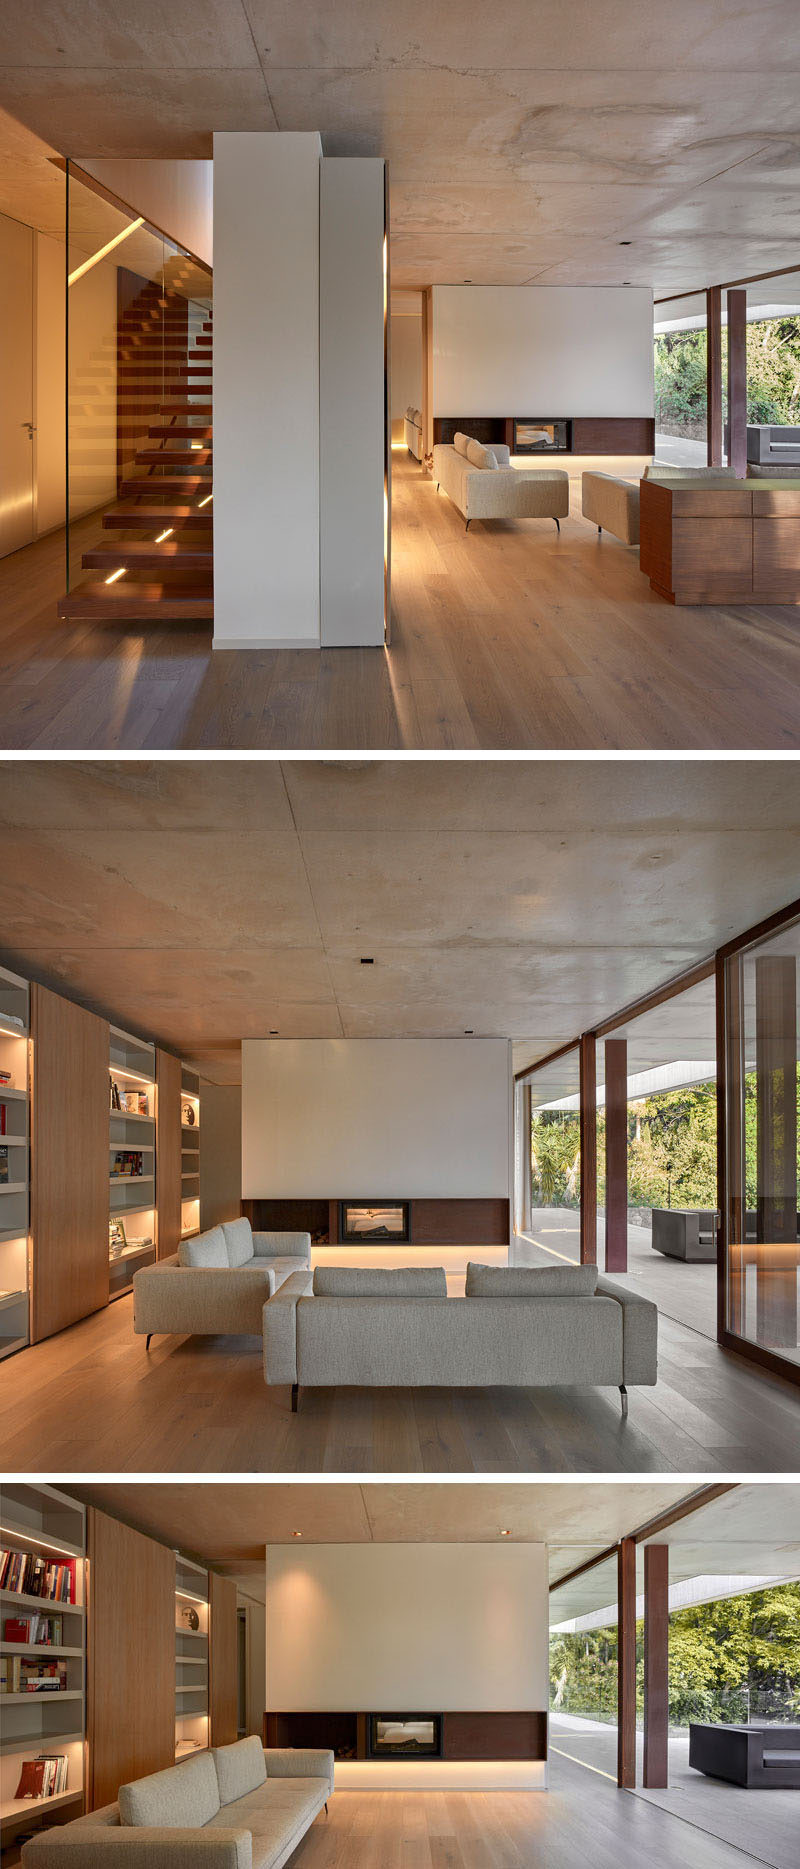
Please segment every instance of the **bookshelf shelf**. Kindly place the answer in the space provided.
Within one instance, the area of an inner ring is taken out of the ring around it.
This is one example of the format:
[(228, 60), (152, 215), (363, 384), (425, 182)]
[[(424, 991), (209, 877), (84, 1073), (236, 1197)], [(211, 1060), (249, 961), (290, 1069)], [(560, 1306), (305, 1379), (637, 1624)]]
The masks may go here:
[[(200, 1231), (200, 1177), (201, 1081), (199, 1075), (184, 1063), (181, 1073), (181, 1238), (186, 1240)], [(191, 1112), (192, 1122), (184, 1120), (187, 1112)]]
[[(23, 1828), (28, 1831), (48, 1822), (57, 1806), (83, 1807), (86, 1709), (85, 1514), (83, 1506), (53, 1485), (10, 1481), (4, 1483), (0, 1517), (0, 1549), (19, 1553), (27, 1560), (70, 1564), (75, 1601), (7, 1588), (0, 1589), (0, 1648), (4, 1676), (16, 1691), (0, 1693), (2, 1736), (0, 1740), (0, 1832), (5, 1845)], [(22, 1767), (42, 1754), (66, 1758), (66, 1784), (51, 1796), (16, 1798)], [(59, 1642), (8, 1640), (5, 1629), (33, 1615), (58, 1619)], [(28, 1662), (31, 1674), (39, 1674), (56, 1663), (65, 1684), (57, 1688), (23, 1692), (17, 1683)], [(46, 1581), (40, 1569), (36, 1581)]]
[(7, 1103), (17, 1101), (27, 1104), (28, 1096), (27, 1088), (15, 1088), (9, 1084), (0, 1085), (0, 1102)]
[[(175, 1662), (175, 1694), (176, 1716), (175, 1747), (176, 1757), (181, 1757), (192, 1751), (205, 1749), (209, 1743), (209, 1684), (208, 1680), (210, 1615), (208, 1571), (177, 1553), (175, 1595), (176, 1609)], [(187, 1626), (190, 1613), (198, 1619), (199, 1627), (195, 1630)]]
[[(156, 1057), (154, 1044), (113, 1026), (109, 1028), (109, 1081), (110, 1085), (109, 1156), (135, 1154), (141, 1158), (143, 1174), (109, 1174), (109, 1300), (114, 1300), (131, 1291), (133, 1272), (156, 1259)], [(149, 1240), (149, 1246), (126, 1240), (125, 1226), (128, 1221), (136, 1222), (138, 1232)], [(122, 1248), (111, 1253), (111, 1244)]]
[(30, 998), (28, 981), (0, 966), (0, 1077), (6, 1081), (0, 1082), (0, 1156), (9, 1178), (0, 1183), (0, 1289), (5, 1296), (0, 1303), (0, 1361), (26, 1347), (29, 1341), (29, 1274), (28, 1251), (30, 1162), (29, 1133), (30, 1045)]

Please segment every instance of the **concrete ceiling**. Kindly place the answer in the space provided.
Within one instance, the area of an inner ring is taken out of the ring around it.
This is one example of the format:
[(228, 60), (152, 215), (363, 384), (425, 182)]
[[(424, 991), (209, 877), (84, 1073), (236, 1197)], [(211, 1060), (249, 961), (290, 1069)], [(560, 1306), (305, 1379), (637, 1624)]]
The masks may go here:
[(213, 129), (320, 130), (327, 154), (385, 154), (391, 163), (393, 269), (397, 286), (447, 282), (651, 284), (661, 293), (796, 263), (800, 230), (800, 9), (787, 0), (662, 0), (658, 7), (627, 0), (508, 0), (494, 9), (452, 0), (427, 1), (331, 0), (177, 0), (167, 9), (156, 0), (4, 0), (0, 25), (0, 103), (64, 154), (175, 157), (209, 155)]
[[(794, 898), (800, 866), (800, 768), (770, 761), (484, 760), (274, 761), (233, 760), (0, 762), (0, 926), (6, 962), (96, 1007), (124, 1026), (192, 1058), (211, 1081), (238, 1082), (240, 1039), (276, 1031), (283, 1037), (501, 1035), (517, 1040), (520, 1061), (535, 1059), (706, 956), (715, 946)], [(690, 1056), (683, 1030), (676, 1056)]]
[(564, 1484), (509, 1482), (331, 1484), (294, 1480), (290, 1483), (257, 1482), (240, 1484), (102, 1483), (72, 1488), (82, 1499), (114, 1513), (166, 1543), (230, 1573), (255, 1578), (262, 1572), (265, 1545), (292, 1543), (298, 1530), (306, 1543), (499, 1542), (505, 1532), (516, 1542), (543, 1542), (558, 1549), (561, 1572), (684, 1499), (690, 1490), (685, 1483), (623, 1482)]

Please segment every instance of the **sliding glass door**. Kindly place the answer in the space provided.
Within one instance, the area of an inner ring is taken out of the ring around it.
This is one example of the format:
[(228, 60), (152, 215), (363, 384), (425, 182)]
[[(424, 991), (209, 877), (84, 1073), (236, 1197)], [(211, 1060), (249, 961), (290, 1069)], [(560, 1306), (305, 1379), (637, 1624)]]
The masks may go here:
[(800, 1263), (798, 1212), (798, 987), (800, 952), (800, 916), (794, 915), (755, 938), (723, 952), (718, 963), (719, 1014), (725, 1054), (724, 1091), (720, 1105), (720, 1204), (722, 1212), (720, 1315), (720, 1340), (788, 1374), (800, 1370), (800, 1337), (798, 1313), (798, 1267)]

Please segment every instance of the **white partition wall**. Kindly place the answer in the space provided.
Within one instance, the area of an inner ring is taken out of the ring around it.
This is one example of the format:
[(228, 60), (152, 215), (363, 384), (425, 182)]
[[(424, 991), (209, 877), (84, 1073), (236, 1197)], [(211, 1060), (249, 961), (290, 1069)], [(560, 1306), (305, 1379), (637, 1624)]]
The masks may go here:
[(242, 1197), (380, 1198), (480, 1198), (509, 1196), (510, 1102), (509, 1046), (505, 1039), (337, 1039), (329, 1040), (244, 1040), (242, 1046)]
[(433, 414), (438, 415), (577, 417), (640, 417), (652, 415), (654, 404), (653, 369), (652, 292), (649, 288), (597, 287), (437, 286), (433, 287)]
[(386, 414), (385, 328), (385, 162), (379, 158), (323, 158), (320, 176), (320, 489), (321, 639), (323, 646), (380, 646), (384, 640), (384, 492), (388, 468)]
[(223, 132), (214, 135), (214, 581), (215, 647), (318, 647), (320, 638), (319, 547), (319, 173), (322, 146), (318, 133)]

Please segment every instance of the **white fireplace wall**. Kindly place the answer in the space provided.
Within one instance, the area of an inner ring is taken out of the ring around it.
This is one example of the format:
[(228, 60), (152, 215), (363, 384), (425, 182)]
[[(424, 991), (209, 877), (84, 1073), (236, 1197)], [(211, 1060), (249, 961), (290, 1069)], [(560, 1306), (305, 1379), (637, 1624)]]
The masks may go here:
[(244, 1040), (242, 1047), (242, 1192), (244, 1198), (337, 1198), (369, 1201), (396, 1198), (508, 1198), (510, 1193), (511, 1077), (508, 1042), (504, 1039), (444, 1040)]
[[(548, 1583), (546, 1546), (505, 1542), (498, 1544), (383, 1544), (268, 1547), (266, 1557), (267, 1707), (274, 1711), (447, 1712), (546, 1710), (548, 1703)], [(470, 1785), (539, 1788), (547, 1782), (543, 1762), (366, 1761), (336, 1764), (340, 1787), (362, 1785), (416, 1788)]]
[(539, 416), (543, 418), (590, 416), (650, 416), (654, 410), (652, 293), (648, 287), (591, 287), (437, 286), (433, 287), (433, 413), (445, 416)]

